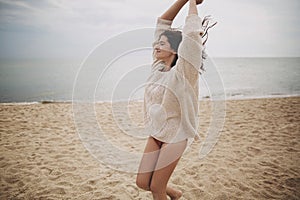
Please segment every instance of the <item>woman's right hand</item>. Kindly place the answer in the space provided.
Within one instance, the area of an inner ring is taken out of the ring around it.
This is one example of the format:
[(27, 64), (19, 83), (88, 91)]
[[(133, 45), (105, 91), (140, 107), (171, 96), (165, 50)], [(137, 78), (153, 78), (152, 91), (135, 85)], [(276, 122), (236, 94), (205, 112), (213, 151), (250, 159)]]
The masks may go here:
[(196, 0), (196, 4), (198, 5), (202, 3), (204, 0)]

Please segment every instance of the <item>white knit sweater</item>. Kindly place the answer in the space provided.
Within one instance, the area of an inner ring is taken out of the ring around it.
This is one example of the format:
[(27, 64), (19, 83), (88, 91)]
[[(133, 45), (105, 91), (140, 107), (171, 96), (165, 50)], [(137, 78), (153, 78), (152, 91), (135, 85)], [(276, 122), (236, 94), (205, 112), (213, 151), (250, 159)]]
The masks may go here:
[[(178, 59), (175, 66), (170, 69), (172, 70), (165, 72), (160, 71), (166, 66), (163, 61), (157, 60), (154, 56), (152, 66), (151, 75), (149, 76), (145, 90), (144, 101), (144, 118), (146, 131), (153, 137), (160, 141), (167, 143), (175, 143), (187, 139), (191, 139), (199, 135), (197, 134), (198, 118), (198, 85), (199, 71), (202, 61), (202, 42), (200, 34), (203, 32), (200, 16), (193, 14), (186, 17), (185, 24), (183, 30), (183, 38), (178, 50)], [(153, 46), (158, 42), (160, 34), (166, 30), (171, 29), (172, 21), (162, 19), (158, 17)]]

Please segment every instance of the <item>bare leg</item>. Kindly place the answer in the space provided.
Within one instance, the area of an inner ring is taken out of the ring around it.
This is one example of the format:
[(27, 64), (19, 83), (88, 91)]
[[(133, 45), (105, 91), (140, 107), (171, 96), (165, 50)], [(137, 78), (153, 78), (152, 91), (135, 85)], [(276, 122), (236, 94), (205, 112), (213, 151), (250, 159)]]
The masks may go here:
[(160, 141), (158, 141), (152, 137), (149, 137), (145, 148), (143, 157), (142, 157), (137, 176), (136, 181), (137, 186), (145, 190), (150, 191), (150, 187), (152, 175), (155, 168), (156, 164), (159, 154), (160, 148), (162, 144)]
[(172, 200), (179, 199), (182, 194), (181, 193), (181, 192), (167, 187), (167, 184), (171, 175), (173, 172), (186, 147), (187, 143), (187, 141), (186, 140), (181, 142), (172, 144), (164, 144), (162, 145), (155, 169), (155, 170), (152, 176), (150, 188), (153, 195), (154, 200), (166, 200), (167, 198), (167, 190)]
[[(139, 173), (137, 175), (136, 182), (137, 186), (147, 191), (150, 191), (151, 180), (157, 161), (159, 155), (159, 151), (162, 145), (162, 143), (151, 137), (149, 137), (144, 152), (145, 153), (141, 161), (139, 169)], [(174, 189), (170, 187), (167, 187), (166, 191), (167, 195), (171, 197), (172, 200), (178, 199), (178, 198), (182, 196), (182, 192)], [(156, 152), (149, 155), (146, 153), (151, 153), (149, 152)]]

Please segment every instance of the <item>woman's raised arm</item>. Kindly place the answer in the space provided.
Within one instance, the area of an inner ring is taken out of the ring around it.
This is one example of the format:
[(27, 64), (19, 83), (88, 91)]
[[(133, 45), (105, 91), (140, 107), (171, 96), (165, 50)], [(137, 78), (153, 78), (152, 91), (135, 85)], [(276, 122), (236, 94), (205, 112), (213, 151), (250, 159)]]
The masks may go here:
[[(190, 15), (194, 14), (198, 15), (197, 5), (197, 1), (195, 0), (189, 0), (189, 10), (188, 14)], [(201, 2), (202, 4), (202, 1)]]
[(162, 14), (160, 18), (163, 19), (173, 21), (174, 19), (182, 8), (189, 0), (178, 0), (176, 1), (175, 1), (171, 7), (166, 11)]
[(203, 34), (202, 22), (200, 17), (198, 15), (197, 5), (199, 0), (189, 0), (189, 8), (188, 15), (186, 18), (185, 24), (183, 28), (183, 38), (182, 42), (179, 47), (178, 52), (178, 59), (176, 64), (175, 69), (188, 80), (192, 87), (194, 87), (198, 80), (199, 72), (202, 62), (202, 48), (203, 48), (201, 35)]
[(152, 52), (153, 59), (156, 59), (154, 55), (154, 48), (155, 46), (158, 42), (160, 36), (164, 31), (172, 29), (171, 28), (171, 26), (174, 19), (182, 8), (188, 1), (189, 0), (176, 0), (159, 18), (158, 16), (156, 27), (154, 34), (154, 41), (152, 45), (153, 47), (153, 54)]

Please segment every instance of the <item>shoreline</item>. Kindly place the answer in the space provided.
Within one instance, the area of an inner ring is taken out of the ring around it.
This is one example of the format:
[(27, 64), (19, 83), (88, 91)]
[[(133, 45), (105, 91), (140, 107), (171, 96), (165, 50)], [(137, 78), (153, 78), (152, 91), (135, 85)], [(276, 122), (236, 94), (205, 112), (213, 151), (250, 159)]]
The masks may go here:
[[(199, 98), (199, 102), (204, 101), (226, 101), (245, 100), (249, 100), (264, 99), (268, 99), (287, 98), (300, 97), (300, 94), (292, 94), (286, 95), (276, 94), (276, 95), (256, 96), (247, 96), (249, 97), (244, 96), (240, 96), (236, 95), (237, 96), (232, 96), (229, 98), (225, 98), (224, 100), (216, 99), (212, 100), (211, 97), (204, 97), (200, 99)], [(73, 101), (71, 100), (62, 101), (58, 100), (42, 100), (42, 101), (22, 102), (0, 102), (0, 106), (4, 105), (26, 105), (45, 104), (73, 104)], [(98, 101), (96, 102), (91, 102), (94, 103), (112, 103), (112, 101)], [(122, 103), (127, 102), (129, 101), (125, 101), (121, 100), (119, 101), (114, 101), (114, 103)], [(142, 102), (144, 101), (141, 99), (138, 100), (133, 100), (129, 102)], [(80, 102), (75, 102), (78, 103)]]

